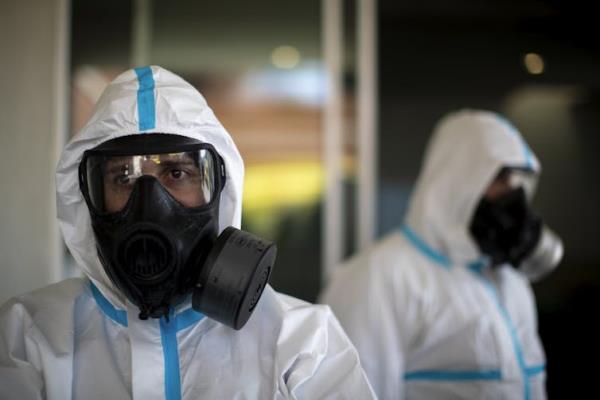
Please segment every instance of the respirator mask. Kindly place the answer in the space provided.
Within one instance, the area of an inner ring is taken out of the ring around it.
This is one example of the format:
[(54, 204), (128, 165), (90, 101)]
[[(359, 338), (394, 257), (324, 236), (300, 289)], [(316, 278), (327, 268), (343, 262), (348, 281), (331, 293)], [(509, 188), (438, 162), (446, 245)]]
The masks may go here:
[(562, 258), (563, 252), (562, 240), (532, 211), (524, 188), (532, 178), (531, 173), (523, 170), (504, 168), (495, 180), (506, 179), (508, 187), (502, 194), (492, 199), (482, 197), (476, 209), (470, 225), (470, 232), (481, 252), (488, 256), (493, 266), (497, 266), (508, 263), (522, 271), (530, 280), (535, 281), (546, 275), (556, 267)]
[(79, 167), (80, 187), (89, 209), (99, 257), (108, 276), (119, 290), (140, 309), (139, 319), (168, 317), (172, 309), (191, 295), (193, 309), (235, 329), (240, 329), (247, 321), (255, 307), (267, 283), (276, 255), (276, 244), (230, 226), (219, 235), (219, 202), (221, 192), (226, 182), (225, 162), (211, 145), (183, 136), (167, 134), (136, 134), (113, 139), (85, 152)]

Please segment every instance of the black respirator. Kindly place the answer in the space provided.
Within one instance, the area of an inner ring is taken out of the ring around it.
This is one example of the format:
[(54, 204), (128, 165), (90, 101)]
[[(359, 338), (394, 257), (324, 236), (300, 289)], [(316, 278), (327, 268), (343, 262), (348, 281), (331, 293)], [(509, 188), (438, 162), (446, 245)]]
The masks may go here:
[(519, 269), (532, 280), (536, 280), (542, 277), (555, 268), (562, 258), (563, 252), (562, 242), (558, 236), (544, 224), (542, 220), (530, 208), (524, 188), (520, 187), (511, 190), (495, 199), (491, 200), (485, 198), (481, 199), (475, 211), (470, 227), (470, 231), (480, 250), (489, 257), (493, 266), (509, 264)]
[(80, 187), (89, 208), (100, 260), (108, 276), (121, 292), (134, 304), (140, 308), (140, 319), (167, 317), (172, 309), (192, 295), (192, 308), (234, 329), (241, 329), (250, 317), (268, 281), (276, 255), (276, 244), (230, 226), (219, 235), (219, 198), (226, 181), (225, 163), (212, 146), (184, 136), (165, 134), (136, 134), (111, 140), (85, 152), (79, 168)]

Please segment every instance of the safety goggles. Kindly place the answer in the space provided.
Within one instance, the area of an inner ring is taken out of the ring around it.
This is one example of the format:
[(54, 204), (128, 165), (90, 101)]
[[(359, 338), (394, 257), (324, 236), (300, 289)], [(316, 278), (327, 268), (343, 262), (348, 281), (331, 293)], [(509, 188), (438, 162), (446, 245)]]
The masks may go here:
[(507, 184), (512, 188), (524, 187), (530, 184), (531, 180), (535, 179), (535, 173), (529, 169), (518, 167), (505, 167), (500, 170), (499, 177), (506, 180)]
[(508, 191), (523, 188), (528, 197), (531, 197), (536, 181), (537, 177), (535, 172), (527, 168), (506, 166), (501, 169), (490, 184), (487, 189), (486, 197), (491, 200), (499, 196)]
[(210, 204), (219, 194), (225, 183), (225, 170), (223, 161), (211, 145), (178, 135), (160, 134), (139, 134), (114, 139), (84, 153), (79, 169), (80, 187), (90, 209), (99, 214), (117, 213), (125, 208), (139, 179), (144, 176), (151, 176), (180, 204), (188, 208), (196, 208)]

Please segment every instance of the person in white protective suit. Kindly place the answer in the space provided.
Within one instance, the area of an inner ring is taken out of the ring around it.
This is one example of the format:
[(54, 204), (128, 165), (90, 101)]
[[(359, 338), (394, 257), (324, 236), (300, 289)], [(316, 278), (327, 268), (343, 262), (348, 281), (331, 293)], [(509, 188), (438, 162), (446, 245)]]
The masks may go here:
[(9, 300), (0, 308), (0, 399), (144, 399), (204, 399), (373, 398), (373, 392), (360, 365), (359, 356), (328, 307), (309, 304), (276, 292), (266, 283), (274, 255), (274, 245), (240, 230), (243, 163), (234, 143), (203, 98), (191, 85), (167, 70), (154, 66), (132, 69), (118, 76), (102, 94), (87, 125), (65, 148), (57, 168), (58, 217), (66, 243), (85, 276), (64, 281)]
[(358, 350), (362, 364), (377, 395), (382, 399), (545, 399), (545, 355), (538, 336), (536, 311), (530, 280), (540, 278), (557, 265), (562, 256), (562, 242), (531, 210), (529, 205), (540, 168), (538, 161), (515, 128), (499, 115), (487, 111), (464, 110), (448, 114), (437, 126), (429, 145), (403, 227), (352, 258), (337, 269), (320, 299), (331, 307)]

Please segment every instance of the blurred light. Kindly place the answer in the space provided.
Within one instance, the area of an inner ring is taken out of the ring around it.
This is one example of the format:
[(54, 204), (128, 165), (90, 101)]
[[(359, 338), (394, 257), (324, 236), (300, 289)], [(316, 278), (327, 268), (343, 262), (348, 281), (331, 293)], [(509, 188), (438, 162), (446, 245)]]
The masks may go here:
[(545, 68), (544, 61), (540, 55), (536, 53), (529, 53), (524, 56), (524, 64), (527, 70), (530, 74), (537, 75), (543, 73)]
[(242, 96), (253, 101), (261, 100), (290, 101), (311, 106), (320, 105), (324, 97), (325, 79), (324, 67), (319, 61), (313, 60), (306, 60), (301, 66), (290, 71), (284, 71), (280, 69), (272, 68), (253, 72), (246, 75), (241, 84)]
[(243, 200), (245, 221), (258, 231), (272, 234), (279, 224), (292, 209), (302, 209), (309, 210), (316, 205), (321, 197), (323, 181), (323, 170), (320, 162), (306, 160), (293, 162), (254, 164), (246, 167), (245, 175)]
[(323, 173), (321, 163), (317, 161), (290, 161), (292, 162), (264, 163), (251, 165), (246, 168), (245, 175), (243, 201), (245, 205), (245, 211), (252, 211), (259, 209), (272, 210), (279, 207), (300, 206), (314, 203), (320, 198), (323, 179)]
[(295, 67), (299, 64), (301, 58), (300, 53), (295, 47), (289, 46), (279, 46), (272, 51), (271, 56), (271, 60), (274, 66), (281, 69), (291, 69)]

